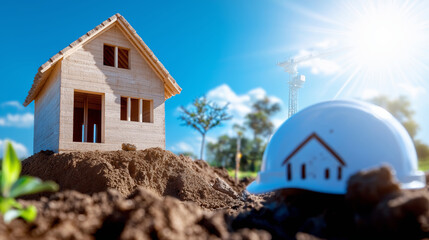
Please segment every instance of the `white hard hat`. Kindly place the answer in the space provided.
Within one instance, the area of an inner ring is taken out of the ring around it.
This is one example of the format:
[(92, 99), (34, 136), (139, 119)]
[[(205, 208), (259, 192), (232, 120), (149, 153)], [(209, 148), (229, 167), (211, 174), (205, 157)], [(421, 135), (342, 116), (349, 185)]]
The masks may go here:
[(251, 193), (262, 193), (284, 188), (295, 188), (333, 194), (345, 194), (349, 177), (358, 171), (365, 170), (384, 165), (388, 165), (394, 170), (397, 180), (404, 189), (424, 188), (426, 184), (424, 172), (418, 171), (416, 152), (412, 141), (406, 130), (392, 115), (382, 108), (368, 103), (357, 101), (328, 101), (311, 106), (297, 113), (282, 124), (272, 137), (265, 151), (261, 169), (255, 181), (246, 188)]

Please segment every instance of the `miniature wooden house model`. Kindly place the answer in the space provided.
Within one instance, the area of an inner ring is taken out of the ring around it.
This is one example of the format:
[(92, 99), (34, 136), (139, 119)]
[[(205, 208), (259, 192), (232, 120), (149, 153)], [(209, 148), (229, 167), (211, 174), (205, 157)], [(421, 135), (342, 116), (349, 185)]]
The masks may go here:
[(30, 91), (24, 103), (24, 107), (35, 100), (34, 139), (34, 153), (44, 150), (51, 150), (55, 152), (99, 150), (104, 151), (121, 149), (122, 143), (131, 143), (136, 145), (138, 149), (153, 147), (165, 148), (165, 115), (164, 104), (165, 100), (181, 92), (181, 88), (125, 19), (117, 13), (99, 25), (62, 50), (39, 68)]

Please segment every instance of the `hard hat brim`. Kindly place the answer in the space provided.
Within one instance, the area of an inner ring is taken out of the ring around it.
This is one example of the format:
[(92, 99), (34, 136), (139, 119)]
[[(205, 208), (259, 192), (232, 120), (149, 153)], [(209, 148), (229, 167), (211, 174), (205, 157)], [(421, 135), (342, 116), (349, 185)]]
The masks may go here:
[[(310, 186), (303, 186), (299, 184), (293, 185), (287, 184), (280, 182), (268, 182), (260, 183), (260, 175), (258, 178), (248, 185), (246, 189), (249, 193), (254, 194), (261, 194), (270, 192), (284, 188), (292, 188), (301, 189), (329, 194), (346, 194), (346, 188), (342, 189), (328, 188), (330, 189), (321, 189), (313, 188)], [(407, 189), (412, 190), (421, 189), (426, 187), (426, 177), (424, 173), (420, 171), (416, 171), (412, 176), (399, 176), (400, 180), (399, 183), (402, 189)]]
[(285, 187), (284, 184), (278, 183), (266, 183), (264, 184), (258, 183), (257, 179), (247, 186), (246, 190), (252, 194), (261, 194), (271, 192)]

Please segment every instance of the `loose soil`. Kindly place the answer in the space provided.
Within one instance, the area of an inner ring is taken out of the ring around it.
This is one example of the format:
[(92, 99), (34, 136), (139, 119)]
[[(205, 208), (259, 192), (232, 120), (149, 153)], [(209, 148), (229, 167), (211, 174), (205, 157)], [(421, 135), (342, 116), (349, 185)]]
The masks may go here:
[(385, 167), (366, 172), (361, 172), (349, 178), (347, 195), (329, 195), (294, 189), (282, 190), (266, 195), (250, 195), (244, 190), (249, 180), (235, 184), (224, 169), (212, 168), (203, 161), (197, 161), (156, 148), (141, 151), (98, 152), (53, 154), (46, 152), (41, 152), (23, 161), (23, 173), (58, 182), (62, 191), (51, 194), (38, 195), (20, 200), (23, 205), (34, 204), (39, 212), (35, 222), (27, 223), (21, 219), (14, 220), (9, 224), (5, 224), (0, 218), (0, 239), (303, 239), (420, 239), (429, 238), (429, 195), (426, 189), (415, 191), (403, 191), (393, 179), (390, 169)]
[[(216, 209), (242, 206), (241, 193), (245, 188), (245, 184), (235, 184), (224, 169), (213, 169), (204, 161), (193, 161), (190, 157), (179, 156), (159, 148), (152, 148), (141, 151), (82, 152), (76, 152), (60, 154), (51, 154), (46, 152), (38, 153), (23, 161), (22, 174), (36, 176), (44, 180), (52, 180), (58, 183), (62, 190), (75, 190), (79, 192), (88, 194), (106, 191), (114, 188), (124, 196), (131, 194), (139, 185), (155, 192), (159, 196), (172, 196), (182, 201), (191, 201), (206, 209)], [(231, 193), (213, 188), (216, 180), (224, 182), (233, 190)]]

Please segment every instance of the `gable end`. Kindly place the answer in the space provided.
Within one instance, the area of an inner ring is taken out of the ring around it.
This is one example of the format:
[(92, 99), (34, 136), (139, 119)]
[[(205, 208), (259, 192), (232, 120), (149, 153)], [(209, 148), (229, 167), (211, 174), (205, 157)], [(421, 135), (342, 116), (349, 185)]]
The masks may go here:
[(46, 63), (39, 67), (38, 71), (34, 78), (32, 86), (23, 104), (25, 106), (29, 105), (37, 96), (41, 90), (51, 70), (57, 63), (77, 50), (77, 49), (93, 39), (101, 33), (110, 28), (113, 24), (117, 23), (126, 36), (138, 50), (138, 51), (149, 64), (164, 83), (165, 93), (165, 100), (181, 92), (181, 88), (165, 68), (162, 64), (127, 21), (124, 17), (117, 13), (94, 28), (49, 59)]

